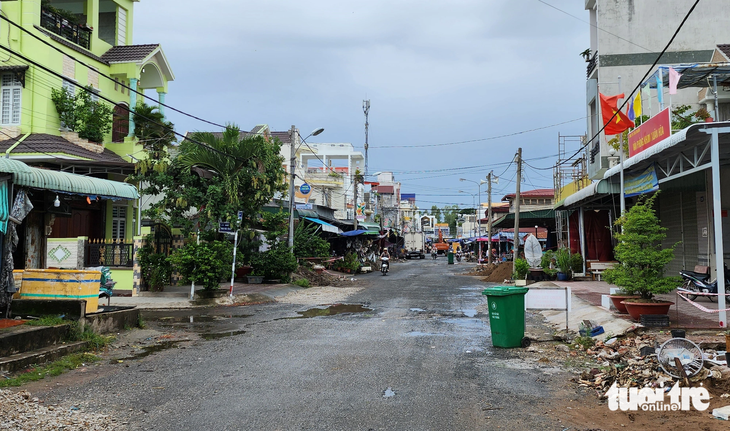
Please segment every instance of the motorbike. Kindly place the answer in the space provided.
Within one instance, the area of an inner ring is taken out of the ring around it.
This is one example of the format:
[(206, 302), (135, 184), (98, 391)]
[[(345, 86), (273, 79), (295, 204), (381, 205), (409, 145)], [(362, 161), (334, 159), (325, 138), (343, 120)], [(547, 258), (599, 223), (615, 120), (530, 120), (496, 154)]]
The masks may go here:
[(389, 269), (389, 258), (387, 257), (382, 257), (380, 258), (381, 262), (381, 271), (383, 276), (385, 276), (387, 273)]
[(461, 262), (462, 258), (462, 254), (460, 251), (456, 253), (456, 258), (457, 262)]
[[(682, 270), (679, 273), (683, 280), (682, 288), (690, 291), (702, 293), (718, 293), (717, 280), (709, 281), (710, 275), (708, 274), (693, 272), (695, 271)], [(725, 264), (724, 269), (725, 284), (726, 298), (730, 300), (730, 280), (727, 266)], [(698, 295), (687, 295), (690, 300), (695, 300)], [(706, 296), (712, 302), (716, 301), (714, 296)]]
[(437, 257), (438, 252), (436, 251), (438, 250), (434, 249), (431, 251), (432, 259), (434, 259), (434, 261)]

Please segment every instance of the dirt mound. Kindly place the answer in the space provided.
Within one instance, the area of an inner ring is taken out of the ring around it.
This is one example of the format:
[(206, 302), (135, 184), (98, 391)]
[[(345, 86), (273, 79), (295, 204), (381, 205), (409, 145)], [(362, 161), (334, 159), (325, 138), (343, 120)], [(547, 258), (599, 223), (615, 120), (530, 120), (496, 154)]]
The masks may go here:
[(292, 280), (303, 279), (309, 280), (309, 286), (330, 286), (341, 287), (354, 286), (357, 284), (350, 279), (353, 277), (348, 277), (327, 271), (328, 270), (318, 271), (302, 264), (292, 276)]
[(507, 263), (483, 265), (478, 266), (466, 274), (484, 277), (481, 281), (490, 282), (503, 282), (512, 278), (512, 266), (511, 262), (507, 262)]

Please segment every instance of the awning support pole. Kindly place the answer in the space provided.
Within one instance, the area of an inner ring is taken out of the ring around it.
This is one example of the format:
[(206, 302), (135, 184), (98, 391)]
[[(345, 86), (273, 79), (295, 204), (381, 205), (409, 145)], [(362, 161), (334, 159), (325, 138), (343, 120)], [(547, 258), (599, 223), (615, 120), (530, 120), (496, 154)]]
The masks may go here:
[(725, 290), (724, 259), (724, 250), (722, 224), (722, 208), (720, 178), (719, 143), (719, 132), (730, 133), (730, 128), (726, 127), (720, 128), (715, 127), (711, 128), (706, 127), (701, 130), (711, 135), (711, 159), (712, 181), (713, 205), (713, 221), (715, 245), (715, 270), (718, 289), (718, 309), (723, 311), (718, 312), (719, 326), (723, 328), (727, 327), (727, 312), (723, 310), (726, 308), (726, 299), (724, 294)]
[(586, 268), (585, 263), (586, 259), (585, 250), (585, 230), (584, 213), (584, 209), (583, 206), (579, 207), (579, 230), (580, 230), (579, 234), (580, 246), (581, 254), (583, 262), (583, 274), (586, 274)]

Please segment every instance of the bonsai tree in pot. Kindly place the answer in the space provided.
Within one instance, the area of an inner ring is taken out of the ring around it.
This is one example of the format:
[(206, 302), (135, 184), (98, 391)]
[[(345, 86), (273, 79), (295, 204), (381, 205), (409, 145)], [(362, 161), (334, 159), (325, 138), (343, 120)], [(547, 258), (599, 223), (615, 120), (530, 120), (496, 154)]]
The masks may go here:
[(530, 266), (526, 259), (517, 259), (514, 261), (513, 268), (514, 271), (513, 276), (516, 285), (525, 285), (526, 277), (529, 271)]
[(664, 277), (664, 266), (674, 258), (674, 245), (667, 247), (662, 246), (662, 240), (666, 238), (666, 228), (661, 226), (653, 207), (657, 194), (650, 198), (641, 200), (614, 223), (621, 229), (615, 234), (618, 243), (613, 253), (620, 264), (604, 272), (606, 281), (620, 287), (624, 293), (638, 294), (638, 298), (627, 299), (622, 302), (634, 319), (639, 320), (641, 314), (667, 314), (672, 302), (655, 300), (653, 295), (668, 293), (681, 284), (679, 277)]

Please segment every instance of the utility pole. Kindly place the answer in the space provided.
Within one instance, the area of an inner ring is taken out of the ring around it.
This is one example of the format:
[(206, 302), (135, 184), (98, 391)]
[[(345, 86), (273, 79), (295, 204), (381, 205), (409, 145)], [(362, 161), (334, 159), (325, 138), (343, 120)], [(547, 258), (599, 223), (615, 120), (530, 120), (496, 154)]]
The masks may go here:
[(294, 243), (294, 201), (295, 203), (294, 194), (294, 185), (295, 175), (296, 159), (295, 154), (296, 150), (295, 146), (297, 133), (296, 128), (293, 124), (289, 133), (290, 135), (290, 163), (289, 167), (290, 171), (289, 204), (289, 232), (288, 245), (293, 251)]
[(522, 160), (521, 156), (522, 152), (521, 146), (518, 150), (516, 157), (516, 163), (517, 167), (516, 180), (515, 211), (515, 218), (513, 248), (513, 263), (519, 256), (519, 247), (520, 243), (519, 236), (519, 224), (520, 202), (521, 169)]
[(488, 224), (487, 228), (488, 232), (488, 248), (487, 259), (489, 263), (491, 260), (492, 244), (491, 240), (492, 236), (492, 214), (491, 199), (493, 175), (493, 171), (489, 171), (491, 172), (487, 175), (488, 187), (488, 209), (487, 214), (488, 220)]
[(365, 156), (364, 175), (367, 176), (369, 172), (368, 171), (368, 150), (369, 146), (368, 141), (368, 129), (369, 125), (368, 118), (370, 106), (370, 100), (363, 100), (363, 109), (365, 116), (365, 145), (364, 143)]
[(357, 204), (358, 198), (358, 179), (357, 170), (353, 178), (354, 184), (354, 203), (353, 210), (354, 226), (354, 230), (358, 230), (357, 210), (358, 202)]

